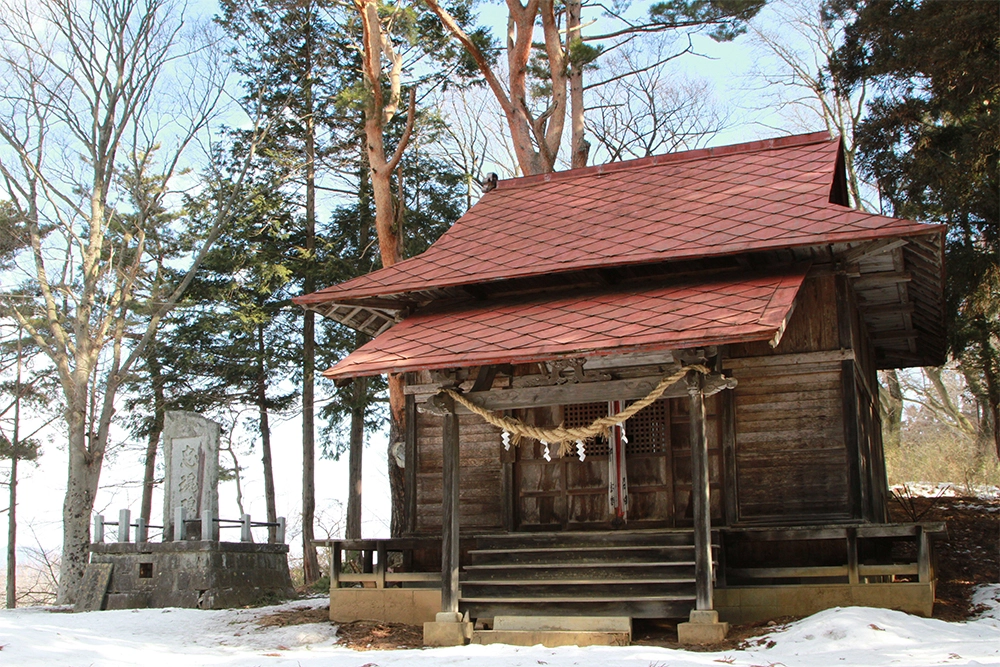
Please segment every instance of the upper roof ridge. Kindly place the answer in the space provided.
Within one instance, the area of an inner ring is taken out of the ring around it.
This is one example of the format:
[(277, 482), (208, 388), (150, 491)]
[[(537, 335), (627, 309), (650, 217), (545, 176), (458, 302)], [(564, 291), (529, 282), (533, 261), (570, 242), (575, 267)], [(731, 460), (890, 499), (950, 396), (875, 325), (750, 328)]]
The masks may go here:
[(667, 153), (641, 158), (543, 174), (500, 180), (495, 189), (511, 189), (539, 183), (595, 174), (612, 173), (651, 166), (739, 154), (814, 144), (839, 142), (840, 138), (831, 136), (825, 131), (759, 140), (737, 144)]

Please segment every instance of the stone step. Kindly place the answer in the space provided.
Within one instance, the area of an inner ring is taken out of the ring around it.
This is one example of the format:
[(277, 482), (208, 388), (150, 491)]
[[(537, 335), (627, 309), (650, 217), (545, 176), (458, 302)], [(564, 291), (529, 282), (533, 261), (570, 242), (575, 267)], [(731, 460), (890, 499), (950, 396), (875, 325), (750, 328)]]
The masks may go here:
[(604, 645), (609, 646), (628, 646), (631, 641), (631, 619), (627, 617), (561, 616), (495, 616), (493, 622), (492, 629), (473, 631), (472, 643), (483, 644), (500, 643), (522, 646), (530, 646), (541, 644), (547, 647)]
[(473, 618), (483, 619), (504, 615), (530, 616), (535, 615), (574, 616), (628, 616), (634, 618), (686, 618), (695, 605), (694, 594), (688, 597), (676, 595), (639, 598), (603, 597), (554, 599), (549, 597), (535, 598), (506, 597), (486, 598), (462, 598), (459, 607)]

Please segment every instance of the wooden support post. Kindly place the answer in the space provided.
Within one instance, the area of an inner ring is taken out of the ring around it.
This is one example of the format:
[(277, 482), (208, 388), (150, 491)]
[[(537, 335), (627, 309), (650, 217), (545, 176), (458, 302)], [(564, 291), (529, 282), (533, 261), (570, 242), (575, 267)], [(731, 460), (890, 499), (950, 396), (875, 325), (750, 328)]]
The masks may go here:
[(848, 576), (850, 584), (860, 584), (858, 552), (857, 529), (849, 526), (846, 531), (848, 567)]
[(694, 526), (696, 591), (696, 610), (713, 610), (713, 568), (711, 546), (710, 486), (708, 464), (708, 446), (705, 429), (705, 415), (702, 374), (690, 370), (685, 378), (690, 399), (690, 438), (692, 457), (692, 495)]
[(380, 541), (377, 544), (377, 560), (375, 568), (376, 582), (376, 588), (381, 589), (385, 588), (386, 565), (387, 553), (384, 542)]
[(443, 452), (442, 547), (442, 612), (458, 613), (459, 591), (459, 433), (454, 401), (450, 396), (444, 396), (444, 404), (446, 411), (443, 420), (443, 434), (442, 438)]
[(341, 547), (339, 541), (333, 541), (331, 546), (330, 561), (330, 572), (331, 588), (336, 589), (340, 587), (340, 575), (342, 567), (342, 562)]
[(104, 543), (104, 516), (98, 513), (94, 518), (94, 533), (92, 541), (95, 543)]
[(130, 541), (130, 510), (126, 509), (122, 509), (119, 513), (118, 532), (118, 542), (122, 543), (126, 543)]
[(923, 526), (917, 525), (917, 549), (918, 571), (918, 583), (927, 583), (931, 581), (931, 552), (929, 538)]

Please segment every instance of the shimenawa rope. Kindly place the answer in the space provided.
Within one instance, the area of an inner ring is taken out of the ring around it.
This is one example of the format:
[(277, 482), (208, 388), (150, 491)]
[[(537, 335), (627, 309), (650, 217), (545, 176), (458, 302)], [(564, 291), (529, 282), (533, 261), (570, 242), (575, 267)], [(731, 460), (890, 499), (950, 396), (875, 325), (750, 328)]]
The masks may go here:
[(702, 365), (690, 365), (673, 374), (662, 379), (648, 395), (632, 404), (617, 414), (601, 417), (588, 426), (575, 428), (555, 427), (540, 427), (527, 424), (517, 419), (497, 414), (479, 406), (454, 389), (444, 389), (443, 392), (489, 423), (514, 435), (512, 442), (516, 445), (524, 438), (537, 440), (551, 444), (559, 444), (559, 455), (563, 456), (571, 453), (575, 443), (587, 440), (602, 434), (610, 427), (625, 421), (660, 398), (669, 387), (686, 375), (690, 369), (704, 374), (711, 373), (710, 369)]

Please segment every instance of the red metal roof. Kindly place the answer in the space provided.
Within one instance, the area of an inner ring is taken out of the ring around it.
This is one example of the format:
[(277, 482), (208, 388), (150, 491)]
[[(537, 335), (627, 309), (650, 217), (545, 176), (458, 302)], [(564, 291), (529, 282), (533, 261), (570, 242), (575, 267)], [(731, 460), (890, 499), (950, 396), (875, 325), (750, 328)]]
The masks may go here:
[(506, 363), (529, 363), (563, 356), (584, 357), (626, 352), (663, 350), (773, 338), (781, 330), (806, 273), (801, 270), (790, 274), (707, 279), (699, 282), (633, 290), (624, 289), (517, 300), (466, 303), (445, 308), (430, 306), (412, 315), (346, 357), (323, 375), (334, 378), (397, 372)]
[(501, 182), (495, 190), (488, 193), (424, 253), (389, 267), (296, 299), (302, 306), (339, 302), (564, 271), (725, 255), (752, 251), (930, 233), (933, 226), (865, 213), (830, 202), (836, 174), (839, 142), (819, 133), (710, 149), (697, 150)]

